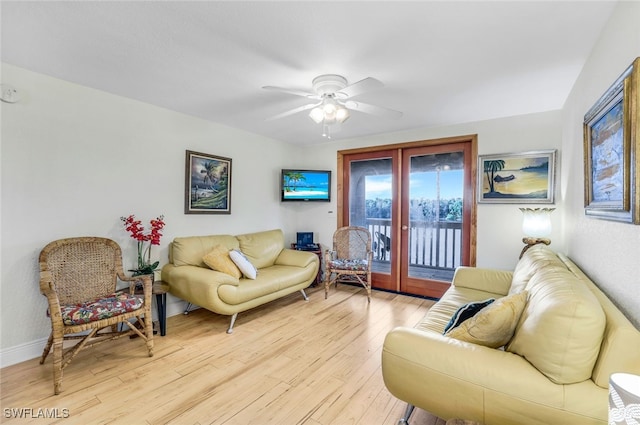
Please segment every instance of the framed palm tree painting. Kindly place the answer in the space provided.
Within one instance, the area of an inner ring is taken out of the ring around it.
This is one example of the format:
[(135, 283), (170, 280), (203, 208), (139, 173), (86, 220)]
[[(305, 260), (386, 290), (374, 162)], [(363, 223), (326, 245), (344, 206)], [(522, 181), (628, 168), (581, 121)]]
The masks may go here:
[(478, 160), (478, 202), (485, 203), (554, 203), (556, 150), (543, 150), (527, 152), (490, 155), (479, 155)]
[(186, 150), (185, 180), (185, 214), (231, 214), (231, 167), (232, 159)]

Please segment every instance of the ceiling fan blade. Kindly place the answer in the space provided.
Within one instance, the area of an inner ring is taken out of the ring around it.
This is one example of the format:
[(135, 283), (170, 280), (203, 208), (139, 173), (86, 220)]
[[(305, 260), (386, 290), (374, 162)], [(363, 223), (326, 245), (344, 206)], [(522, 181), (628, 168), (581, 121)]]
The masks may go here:
[(365, 113), (379, 116), (392, 119), (398, 119), (402, 117), (403, 113), (395, 110), (378, 106), (360, 102), (352, 101), (345, 102), (345, 106), (349, 109)]
[(381, 88), (385, 85), (377, 79), (371, 77), (367, 77), (340, 90), (338, 94), (344, 97), (353, 97), (363, 93), (369, 91)]
[(316, 103), (308, 104), (289, 110), (268, 118), (264, 120), (266, 121), (270, 121), (286, 117), (303, 111), (308, 110), (320, 105), (322, 103), (320, 102), (321, 103)]
[(304, 97), (311, 98), (317, 97), (317, 95), (313, 93), (295, 89), (285, 88), (274, 86), (264, 86), (261, 88), (268, 90), (281, 92), (295, 95)]

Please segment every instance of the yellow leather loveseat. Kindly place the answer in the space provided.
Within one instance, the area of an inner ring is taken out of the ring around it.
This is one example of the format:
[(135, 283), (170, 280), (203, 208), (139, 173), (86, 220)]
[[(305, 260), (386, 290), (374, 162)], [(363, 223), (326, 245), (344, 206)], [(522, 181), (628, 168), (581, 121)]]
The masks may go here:
[[(175, 238), (169, 247), (169, 263), (162, 268), (162, 280), (169, 284), (171, 294), (191, 303), (219, 314), (232, 316), (227, 333), (231, 333), (238, 313), (266, 303), (295, 292), (300, 291), (306, 301), (307, 297), (304, 291), (314, 280), (320, 267), (318, 257), (313, 253), (284, 248), (284, 235), (280, 229), (251, 233), (236, 236), (224, 235), (181, 237)], [(235, 250), (242, 253), (244, 257), (257, 271), (255, 278), (240, 277), (220, 266), (216, 271), (206, 264), (213, 258), (214, 266), (219, 259), (223, 265), (230, 262), (228, 253)]]
[[(463, 267), (457, 270), (451, 287), (414, 328), (400, 327), (388, 333), (383, 346), (382, 369), (385, 384), (393, 395), (410, 404), (402, 421), (406, 422), (414, 405), (445, 419), (462, 418), (480, 422), (485, 425), (528, 424), (546, 425), (551, 424), (575, 425), (606, 424), (608, 416), (608, 382), (611, 374), (617, 372), (640, 374), (640, 333), (584, 273), (564, 255), (555, 253), (545, 246), (536, 245), (525, 253), (513, 272)], [(445, 336), (443, 331), (460, 307), (470, 302), (492, 299), (496, 300), (482, 309)], [(512, 334), (495, 343), (498, 330), (508, 329)], [(484, 345), (487, 340), (494, 340), (494, 347)], [(522, 298), (520, 307), (510, 301)], [(502, 328), (495, 324), (504, 319)], [(461, 339), (452, 336), (456, 331)], [(511, 317), (512, 325), (504, 317)]]

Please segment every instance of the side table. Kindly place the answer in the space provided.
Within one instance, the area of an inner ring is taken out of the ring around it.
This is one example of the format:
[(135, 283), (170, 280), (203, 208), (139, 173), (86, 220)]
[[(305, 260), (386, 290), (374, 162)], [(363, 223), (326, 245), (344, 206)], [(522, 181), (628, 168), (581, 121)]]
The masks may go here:
[(152, 289), (152, 294), (156, 294), (156, 300), (158, 316), (160, 327), (160, 332), (161, 336), (166, 336), (166, 295), (169, 290), (169, 284), (168, 284), (161, 280), (154, 282)]
[[(169, 290), (169, 284), (168, 284), (161, 280), (157, 280), (159, 281), (154, 281), (152, 288), (152, 292), (156, 297), (156, 303), (161, 336), (166, 336), (166, 295)], [(142, 293), (142, 289), (136, 289), (136, 294)]]

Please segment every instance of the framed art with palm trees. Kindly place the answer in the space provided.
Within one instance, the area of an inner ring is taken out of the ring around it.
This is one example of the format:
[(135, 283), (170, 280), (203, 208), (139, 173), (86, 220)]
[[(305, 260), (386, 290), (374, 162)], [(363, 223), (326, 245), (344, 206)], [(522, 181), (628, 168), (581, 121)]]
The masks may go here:
[(556, 150), (542, 150), (529, 152), (487, 155), (479, 155), (478, 172), (478, 202), (485, 203), (554, 203)]
[(231, 214), (231, 159), (187, 150), (186, 155), (185, 178), (185, 214)]

